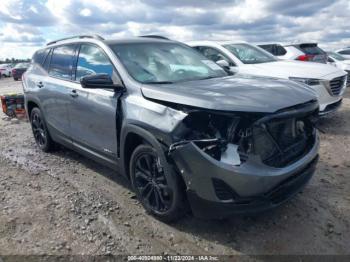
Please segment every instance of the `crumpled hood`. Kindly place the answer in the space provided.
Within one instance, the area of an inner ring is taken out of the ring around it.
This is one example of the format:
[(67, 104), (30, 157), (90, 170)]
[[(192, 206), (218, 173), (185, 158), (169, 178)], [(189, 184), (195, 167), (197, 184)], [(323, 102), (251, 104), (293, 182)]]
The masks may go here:
[(142, 85), (141, 89), (144, 97), (151, 99), (215, 110), (251, 112), (262, 112), (271, 113), (278, 110), (317, 99), (315, 92), (306, 85), (287, 80), (262, 77), (254, 77), (237, 74), (233, 76), (196, 81), (191, 81), (172, 84)]
[(319, 63), (298, 61), (288, 60), (280, 60), (278, 61), (265, 63), (255, 64), (248, 64), (241, 66), (240, 72), (250, 74), (266, 76), (277, 77), (288, 79), (288, 77), (312, 78), (319, 79), (328, 79), (324, 76), (339, 72), (339, 75), (343, 74), (341, 70), (333, 66), (326, 64)]

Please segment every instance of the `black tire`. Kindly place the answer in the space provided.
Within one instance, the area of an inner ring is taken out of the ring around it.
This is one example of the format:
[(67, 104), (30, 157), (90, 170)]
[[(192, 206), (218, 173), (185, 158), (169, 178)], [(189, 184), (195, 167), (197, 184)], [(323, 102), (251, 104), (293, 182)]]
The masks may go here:
[(54, 149), (55, 144), (50, 135), (47, 128), (45, 121), (41, 112), (39, 108), (38, 109), (37, 107), (32, 109), (30, 116), (30, 121), (35, 141), (38, 146), (42, 151), (47, 152), (48, 152)]
[[(147, 212), (153, 215), (157, 218), (167, 223), (178, 220), (184, 215), (186, 210), (185, 195), (179, 175), (166, 163), (162, 163), (161, 159), (155, 149), (149, 145), (139, 145), (134, 151), (131, 157), (130, 164), (130, 176), (132, 185), (137, 197)], [(164, 168), (167, 164), (170, 170), (170, 174), (166, 173)]]
[(18, 78), (14, 78), (14, 81), (18, 81)]

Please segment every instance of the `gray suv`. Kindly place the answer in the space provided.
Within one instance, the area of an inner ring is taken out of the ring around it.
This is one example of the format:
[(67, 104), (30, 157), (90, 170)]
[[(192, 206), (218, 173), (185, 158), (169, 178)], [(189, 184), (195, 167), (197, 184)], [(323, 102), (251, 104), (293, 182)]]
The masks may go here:
[(105, 40), (98, 36), (78, 36), (72, 38), (54, 41), (34, 54), (32, 63), (23, 78), (26, 108), (37, 145), (45, 152), (51, 151), (56, 143), (77, 151), (117, 170), (129, 179), (139, 200), (148, 212), (165, 221), (176, 220), (190, 209), (197, 217), (212, 218), (221, 218), (236, 214), (262, 211), (279, 205), (295, 195), (308, 181), (314, 172), (318, 157), (319, 139), (314, 126), (318, 113), (318, 104), (314, 92), (305, 85), (290, 81), (260, 77), (229, 75), (213, 62), (186, 45), (156, 36), (117, 40)]

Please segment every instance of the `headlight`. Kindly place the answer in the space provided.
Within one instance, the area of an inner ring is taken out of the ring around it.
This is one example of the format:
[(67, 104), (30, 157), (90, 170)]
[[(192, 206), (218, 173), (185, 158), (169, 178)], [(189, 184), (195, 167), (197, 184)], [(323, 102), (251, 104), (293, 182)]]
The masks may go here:
[(320, 79), (304, 78), (293, 77), (289, 77), (289, 80), (300, 82), (306, 84), (310, 86), (319, 85), (320, 83)]

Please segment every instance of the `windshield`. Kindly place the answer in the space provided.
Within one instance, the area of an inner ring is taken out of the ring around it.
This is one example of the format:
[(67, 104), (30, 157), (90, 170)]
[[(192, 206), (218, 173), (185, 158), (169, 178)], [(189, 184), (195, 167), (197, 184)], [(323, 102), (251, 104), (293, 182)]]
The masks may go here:
[(328, 55), (333, 58), (339, 61), (343, 61), (347, 59), (346, 58), (339, 54), (334, 52), (327, 52)]
[(168, 83), (205, 79), (225, 76), (228, 74), (216, 64), (200, 54), (191, 48), (184, 45), (173, 43), (159, 43), (154, 42), (150, 43), (138, 43), (116, 44), (109, 45), (121, 61), (130, 75), (136, 80), (142, 83), (153, 83), (157, 84)]
[(223, 46), (228, 49), (231, 53), (237, 57), (242, 63), (247, 64), (254, 64), (270, 62), (277, 61), (277, 59), (273, 56), (257, 47), (246, 44), (229, 44)]

